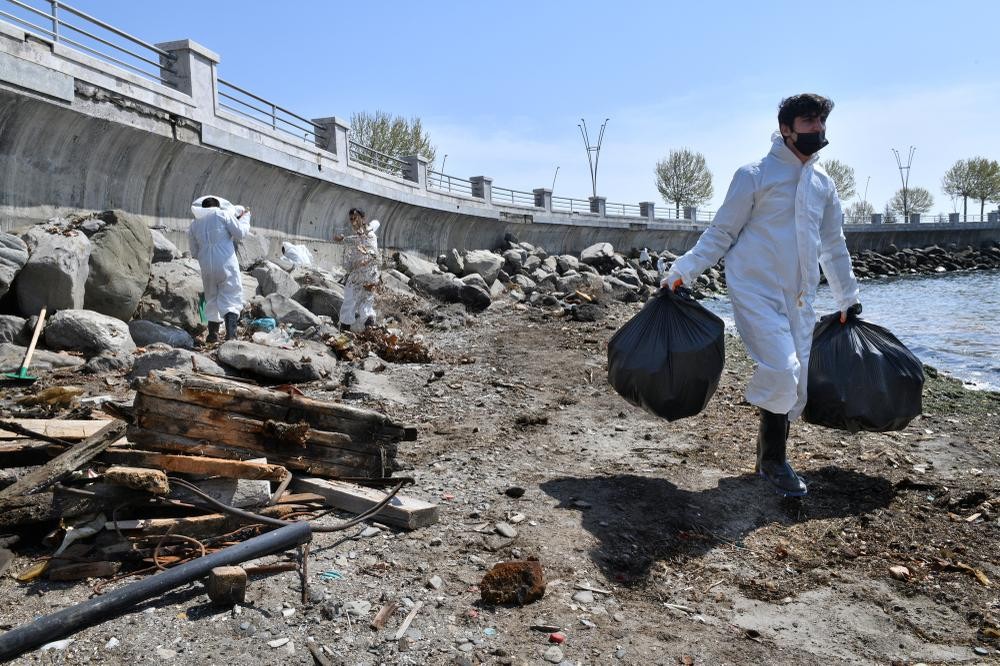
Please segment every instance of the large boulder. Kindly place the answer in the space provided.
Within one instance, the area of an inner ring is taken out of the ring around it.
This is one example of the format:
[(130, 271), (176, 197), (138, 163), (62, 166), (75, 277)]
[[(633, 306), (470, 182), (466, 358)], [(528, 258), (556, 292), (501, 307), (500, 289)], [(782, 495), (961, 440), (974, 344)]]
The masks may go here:
[(194, 345), (194, 339), (187, 331), (171, 325), (145, 320), (133, 320), (128, 323), (128, 327), (133, 340), (138, 347), (147, 347), (154, 344), (165, 344), (173, 348), (192, 349)]
[(200, 295), (203, 289), (198, 261), (188, 258), (174, 261), (157, 263), (152, 264), (149, 282), (135, 313), (136, 318), (175, 325), (187, 331), (193, 335), (197, 335), (204, 331), (206, 325), (202, 322), (199, 310)]
[(335, 290), (339, 289), (342, 293), (343, 288), (339, 281), (340, 274), (321, 268), (314, 266), (294, 266), (290, 272), (291, 276), (300, 287), (315, 286), (327, 289)]
[(29, 259), (28, 245), (20, 238), (12, 234), (0, 232), (0, 298), (5, 295), (11, 287), (15, 277)]
[(217, 350), (218, 361), (228, 366), (276, 382), (304, 382), (316, 380), (329, 375), (336, 366), (336, 360), (327, 353), (324, 346), (310, 346), (306, 348), (289, 350), (242, 341), (226, 341)]
[(566, 254), (556, 257), (557, 270), (562, 274), (564, 274), (569, 271), (579, 271), (579, 261), (575, 256)]
[(337, 318), (344, 299), (343, 288), (338, 285), (339, 289), (328, 289), (316, 286), (308, 286), (300, 288), (291, 298), (299, 303), (315, 315), (323, 315), (333, 318)]
[(88, 310), (63, 309), (56, 313), (45, 325), (44, 332), (46, 345), (51, 349), (78, 351), (89, 357), (104, 352), (130, 352), (135, 350), (136, 346), (130, 335), (128, 325), (119, 319)]
[(176, 246), (162, 233), (155, 229), (150, 229), (150, 233), (153, 241), (153, 248), (152, 263), (171, 261), (181, 258), (182, 254)]
[(502, 256), (504, 261), (504, 269), (508, 274), (513, 275), (519, 272), (523, 266), (524, 262), (527, 257), (527, 252), (522, 248), (512, 249), (505, 250)]
[(26, 345), (30, 342), (31, 332), (27, 330), (27, 320), (18, 316), (10, 315), (0, 315), (0, 343), (7, 342), (22, 345)]
[(580, 261), (597, 269), (602, 272), (609, 271), (617, 265), (614, 259), (615, 254), (613, 246), (609, 243), (603, 242), (589, 246), (581, 252)]
[(388, 269), (382, 273), (382, 284), (388, 290), (398, 294), (414, 295), (413, 289), (410, 286), (411, 279), (399, 271), (394, 269)]
[(146, 377), (152, 370), (159, 370), (174, 369), (188, 372), (195, 370), (200, 373), (221, 376), (226, 374), (224, 369), (214, 361), (206, 356), (184, 349), (170, 347), (161, 343), (157, 343), (148, 348), (146, 352), (134, 358), (132, 368), (126, 378), (130, 381)]
[(25, 241), (32, 252), (18, 275), (14, 285), (20, 311), (24, 314), (37, 314), (42, 307), (47, 305), (50, 311), (65, 309), (80, 309), (84, 307), (85, 290), (89, 273), (89, 258), (92, 246), (86, 235), (77, 230), (53, 226), (37, 225), (25, 234)]
[(488, 290), (474, 284), (467, 284), (450, 274), (423, 274), (412, 278), (411, 285), (417, 292), (447, 303), (460, 303), (466, 305), (470, 310), (479, 311), (487, 309), (492, 301)]
[(456, 275), (463, 275), (465, 271), (465, 266), (463, 256), (458, 250), (454, 248), (445, 253), (445, 266), (448, 271)]
[(488, 250), (472, 250), (465, 253), (464, 258), (464, 275), (476, 274), (480, 275), (484, 280), (487, 285), (492, 284), (497, 278), (499, 272), (504, 265), (504, 258)]
[(245, 237), (236, 245), (237, 255), (241, 271), (247, 271), (267, 257), (269, 252), (269, 241), (267, 237), (260, 234), (252, 229), (249, 234)]
[(91, 249), (84, 305), (86, 309), (128, 321), (132, 317), (149, 281), (151, 261), (153, 252), (153, 240), (146, 224), (136, 217), (121, 210), (111, 210), (96, 214), (94, 218), (104, 223), (100, 229), (90, 237)]
[(259, 307), (264, 317), (274, 318), (280, 324), (285, 324), (301, 330), (320, 325), (321, 321), (316, 315), (300, 303), (292, 298), (278, 294), (272, 294), (265, 297), (256, 297), (255, 302)]
[[(36, 349), (32, 356), (30, 364), (27, 370), (29, 375), (39, 376), (39, 372), (57, 369), (78, 368), (85, 363), (84, 359), (74, 355), (40, 349)], [(0, 372), (15, 372), (20, 368), (27, 350), (26, 347), (12, 343), (0, 342)]]
[(393, 257), (399, 271), (411, 278), (421, 275), (432, 274), (440, 274), (441, 271), (437, 264), (427, 261), (412, 253), (402, 251), (394, 253)]
[(298, 291), (300, 286), (290, 274), (275, 263), (268, 261), (264, 261), (252, 269), (251, 274), (258, 282), (257, 293), (262, 296), (267, 296), (271, 294), (278, 294), (290, 297)]

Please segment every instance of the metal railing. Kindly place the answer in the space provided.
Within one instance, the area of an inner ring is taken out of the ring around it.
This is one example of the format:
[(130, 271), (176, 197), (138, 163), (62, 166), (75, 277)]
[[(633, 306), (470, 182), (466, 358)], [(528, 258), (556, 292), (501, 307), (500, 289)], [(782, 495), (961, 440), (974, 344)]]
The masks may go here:
[(590, 201), (586, 200), (563, 197), (552, 196), (552, 210), (558, 212), (581, 213), (591, 213)]
[(349, 152), (348, 162), (355, 162), (384, 173), (402, 178), (407, 178), (408, 165), (406, 161), (397, 158), (368, 147), (349, 139)]
[(625, 217), (644, 217), (641, 213), (641, 207), (637, 204), (632, 204), (605, 202), (605, 213), (609, 215), (613, 213)]
[(491, 197), (494, 204), (499, 203), (523, 206), (528, 206), (535, 207), (536, 203), (534, 193), (493, 186), (491, 189)]
[[(144, 77), (162, 83), (165, 72), (172, 73), (175, 56), (58, 0), (35, 0), (31, 3), (18, 0), (0, 0), (9, 11), (0, 10), (0, 16), (12, 22), (15, 26), (40, 39), (67, 45)], [(82, 21), (83, 26), (68, 22), (63, 17), (69, 14)], [(133, 50), (136, 46), (141, 47), (138, 51)], [(37, 6), (48, 7), (47, 11)]]
[(218, 77), (218, 88), (219, 106), (233, 112), (269, 126), (273, 129), (284, 132), (314, 143), (321, 129), (308, 119)]
[(427, 183), (429, 189), (435, 189), (441, 191), (472, 196), (473, 192), (473, 186), (471, 180), (456, 177), (432, 170), (428, 170)]

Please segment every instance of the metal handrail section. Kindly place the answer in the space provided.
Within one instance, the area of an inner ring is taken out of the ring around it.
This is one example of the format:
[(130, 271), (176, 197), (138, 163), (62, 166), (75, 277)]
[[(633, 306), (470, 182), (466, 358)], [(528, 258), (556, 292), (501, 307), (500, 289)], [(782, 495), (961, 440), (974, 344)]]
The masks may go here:
[(491, 186), (491, 199), (493, 204), (510, 202), (511, 205), (529, 206), (536, 207), (535, 195), (529, 192), (510, 189), (496, 186)]
[[(175, 72), (172, 63), (177, 59), (174, 55), (112, 26), (105, 22), (58, 0), (42, 0), (41, 4), (49, 5), (48, 12), (19, 0), (2, 0), (10, 7), (19, 9), (47, 20), (51, 27), (46, 28), (33, 22), (26, 17), (0, 10), (0, 15), (28, 33), (45, 41), (66, 44), (154, 81), (164, 82), (163, 72)], [(93, 26), (141, 47), (150, 53), (140, 53), (113, 42), (109, 38), (92, 32)], [(60, 9), (85, 21), (87, 28), (67, 22), (60, 15)], [(97, 46), (92, 46), (67, 36), (61, 27), (95, 42)], [(155, 73), (140, 65), (121, 59), (122, 55), (132, 58), (136, 61), (155, 68)], [(101, 45), (114, 50), (114, 54), (100, 49)]]
[[(314, 122), (225, 80), (218, 77), (220, 106), (234, 112), (267, 125), (274, 129), (314, 142), (321, 130)], [(225, 103), (222, 99), (228, 100), (240, 106), (235, 106)], [(237, 93), (248, 98), (253, 101), (249, 101), (231, 93)], [(265, 107), (257, 106), (252, 102), (260, 102)]]
[(405, 178), (408, 164), (404, 161), (349, 139), (348, 162), (356, 162), (373, 169), (398, 177)]
[(552, 196), (552, 211), (569, 212), (571, 213), (578, 212), (590, 213), (591, 211), (589, 200), (576, 199), (565, 197)]
[(607, 214), (613, 213), (611, 212), (620, 213), (624, 217), (642, 217), (640, 205), (636, 204), (619, 203), (605, 202), (605, 209)]
[(471, 196), (473, 192), (473, 188), (471, 180), (449, 175), (444, 173), (432, 170), (428, 170), (427, 183), (429, 187), (440, 191), (457, 193)]

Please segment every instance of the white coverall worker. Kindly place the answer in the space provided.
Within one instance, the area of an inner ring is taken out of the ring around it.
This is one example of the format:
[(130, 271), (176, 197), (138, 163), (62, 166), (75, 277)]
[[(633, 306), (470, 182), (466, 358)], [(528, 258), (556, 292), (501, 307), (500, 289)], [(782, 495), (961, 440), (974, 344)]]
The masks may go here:
[(295, 265), (306, 266), (311, 266), (313, 263), (313, 256), (305, 244), (294, 244), (286, 241), (282, 243), (281, 247), (283, 256)]
[(374, 324), (376, 315), (374, 307), (375, 290), (380, 280), (380, 272), (376, 233), (380, 226), (378, 219), (367, 223), (363, 231), (343, 238), (347, 247), (345, 255), (345, 266), (347, 274), (343, 304), (340, 311), (339, 320), (342, 325), (357, 328), (369, 323)]
[(812, 154), (805, 164), (787, 147), (780, 133), (774, 132), (771, 151), (761, 160), (738, 169), (723, 203), (712, 223), (692, 249), (674, 262), (663, 284), (672, 286), (677, 278), (691, 286), (700, 274), (726, 256), (725, 272), (736, 327), (757, 367), (746, 391), (747, 401), (775, 414), (788, 414), (789, 421), (799, 418), (806, 404), (809, 357), (816, 318), (813, 303), (822, 270), (842, 312), (858, 302), (859, 290), (843, 234), (841, 205), (832, 180), (817, 162), (818, 154)]
[(187, 229), (191, 254), (199, 261), (205, 297), (205, 313), (209, 322), (221, 322), (225, 314), (233, 313), (239, 315), (243, 307), (243, 292), (235, 244), (248, 235), (250, 230), (250, 213), (244, 213), (244, 206), (235, 206), (228, 201), (219, 197), (212, 197), (219, 201), (220, 207), (202, 208), (202, 202), (206, 197), (200, 197), (193, 202), (191, 209), (195, 219)]

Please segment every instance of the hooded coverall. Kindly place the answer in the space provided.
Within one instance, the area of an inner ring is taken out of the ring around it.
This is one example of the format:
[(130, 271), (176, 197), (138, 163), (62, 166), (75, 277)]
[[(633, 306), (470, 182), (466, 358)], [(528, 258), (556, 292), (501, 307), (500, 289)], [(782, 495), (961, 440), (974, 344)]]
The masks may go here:
[(691, 250), (675, 261), (666, 280), (680, 277), (687, 285), (726, 255), (725, 272), (737, 329), (757, 367), (746, 389), (747, 401), (775, 414), (788, 414), (789, 420), (797, 419), (806, 405), (809, 356), (816, 317), (813, 304), (822, 269), (841, 311), (858, 302), (859, 291), (842, 229), (843, 216), (835, 185), (813, 154), (804, 164), (787, 146), (779, 133), (773, 134), (771, 151), (761, 160), (738, 169), (723, 203), (712, 223)]
[(305, 244), (299, 245), (288, 242), (282, 242), (282, 253), (289, 261), (296, 265), (307, 266), (311, 266), (313, 262), (313, 258), (311, 252)]
[(370, 317), (373, 321), (375, 317), (374, 302), (374, 288), (379, 284), (380, 274), (376, 232), (380, 226), (379, 220), (373, 220), (366, 225), (365, 231), (343, 238), (348, 247), (345, 256), (345, 267), (348, 272), (345, 287), (344, 299), (339, 318), (341, 324), (351, 326), (360, 321), (363, 325)]
[(244, 207), (234, 205), (224, 199), (214, 196), (221, 204), (216, 208), (201, 208), (201, 201), (206, 197), (201, 197), (192, 204), (192, 212), (196, 219), (190, 225), (187, 232), (192, 255), (199, 260), (205, 298), (205, 314), (209, 322), (220, 322), (227, 313), (240, 314), (243, 306), (243, 292), (235, 244), (247, 236), (250, 230), (250, 214), (246, 213), (237, 219)]

